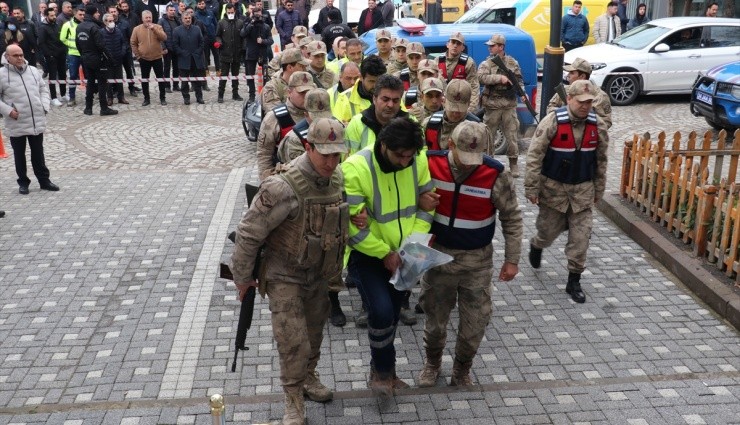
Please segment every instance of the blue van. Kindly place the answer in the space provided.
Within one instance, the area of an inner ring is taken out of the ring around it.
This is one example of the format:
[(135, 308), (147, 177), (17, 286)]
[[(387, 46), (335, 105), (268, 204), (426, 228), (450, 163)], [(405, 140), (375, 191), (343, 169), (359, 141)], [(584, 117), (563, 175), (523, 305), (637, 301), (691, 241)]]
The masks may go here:
[[(506, 54), (514, 57), (520, 65), (526, 92), (536, 111), (535, 103), (537, 96), (537, 69), (536, 54), (533, 37), (520, 29), (510, 25), (482, 23), (483, 24), (447, 24), (427, 25), (421, 32), (415, 33), (408, 32), (398, 26), (384, 28), (390, 31), (392, 37), (405, 38), (413, 42), (420, 42), (424, 45), (427, 57), (438, 56), (446, 52), (446, 45), (452, 33), (459, 32), (464, 35), (466, 42), (465, 52), (474, 59), (477, 66), (489, 57), (488, 47), (485, 43), (494, 34), (503, 34), (506, 38)], [(520, 102), (517, 111), (521, 126), (520, 132), (524, 132), (529, 127), (535, 125), (534, 119), (524, 104)], [(375, 30), (371, 30), (359, 38), (368, 46), (365, 51), (366, 55), (378, 52), (375, 43)]]

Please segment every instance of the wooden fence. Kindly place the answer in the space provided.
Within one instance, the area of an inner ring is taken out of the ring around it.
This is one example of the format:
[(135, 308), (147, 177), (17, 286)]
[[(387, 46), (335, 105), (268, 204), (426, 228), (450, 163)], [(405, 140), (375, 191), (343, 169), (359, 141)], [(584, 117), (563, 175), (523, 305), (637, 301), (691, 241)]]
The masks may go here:
[(736, 182), (740, 152), (740, 130), (735, 131), (734, 139), (723, 130), (718, 134), (715, 145), (714, 133), (710, 131), (704, 134), (703, 139), (697, 139), (697, 132), (691, 132), (682, 148), (681, 133), (675, 132), (672, 141), (667, 141), (665, 132), (660, 133), (657, 141), (651, 140), (649, 132), (641, 136), (635, 135), (631, 141), (625, 141), (620, 190), (621, 195), (633, 203), (652, 220), (659, 223), (683, 242), (691, 245), (694, 254), (714, 264), (730, 278), (734, 276), (736, 286), (740, 286), (740, 182)]

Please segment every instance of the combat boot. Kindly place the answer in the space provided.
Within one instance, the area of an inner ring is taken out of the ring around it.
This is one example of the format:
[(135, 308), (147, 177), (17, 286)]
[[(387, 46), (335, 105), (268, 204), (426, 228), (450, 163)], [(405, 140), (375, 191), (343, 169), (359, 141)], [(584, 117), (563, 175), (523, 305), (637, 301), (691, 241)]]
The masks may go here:
[(435, 386), (440, 374), (442, 351), (440, 350), (433, 350), (435, 351), (426, 350), (426, 359), (423, 370), (421, 372), (418, 378), (418, 386), (423, 388)]
[(394, 368), (392, 375), (392, 381), (391, 379), (392, 387), (395, 391), (400, 389), (402, 390), (410, 388), (410, 385), (405, 382), (398, 377)]
[(330, 319), (330, 323), (334, 326), (341, 327), (346, 324), (346, 317), (341, 308), (339, 301), (337, 292), (330, 291), (329, 296), (331, 307)]
[(284, 425), (304, 425), (305, 421), (305, 404), (303, 394), (299, 391), (294, 393), (290, 392), (285, 392), (285, 411), (282, 423)]
[(371, 366), (370, 376), (368, 382), (368, 388), (372, 390), (373, 394), (377, 397), (390, 397), (393, 393), (393, 374), (381, 374), (377, 372), (373, 366)]
[(509, 158), (509, 162), (510, 170), (511, 173), (513, 178), (519, 178), (520, 176), (519, 170), (517, 162), (517, 158)]
[(314, 370), (307, 371), (307, 374), (303, 386), (303, 393), (311, 400), (317, 402), (327, 402), (333, 399), (333, 392), (327, 387), (320, 382), (318, 373)]
[(368, 324), (368, 314), (367, 309), (366, 309), (364, 304), (363, 303), (361, 311), (357, 316), (355, 320), (357, 328), (367, 328)]
[(541, 265), (542, 249), (536, 247), (530, 243), (529, 257), (529, 261), (531, 266), (536, 269), (540, 268)]
[(464, 363), (462, 363), (455, 359), (453, 366), (452, 375), (450, 382), (450, 386), (471, 386), (472, 382), (469, 373), (472, 365), (472, 361)]
[(403, 324), (411, 326), (417, 323), (417, 319), (414, 311), (410, 310), (409, 298), (410, 300), (411, 291), (407, 291), (404, 295), (404, 299), (401, 306), (400, 315), (399, 319)]
[(585, 303), (586, 299), (585, 293), (582, 290), (580, 282), (580, 278), (581, 274), (579, 273), (570, 272), (569, 275), (567, 284), (565, 289), (566, 293), (570, 294), (572, 299), (577, 303)]

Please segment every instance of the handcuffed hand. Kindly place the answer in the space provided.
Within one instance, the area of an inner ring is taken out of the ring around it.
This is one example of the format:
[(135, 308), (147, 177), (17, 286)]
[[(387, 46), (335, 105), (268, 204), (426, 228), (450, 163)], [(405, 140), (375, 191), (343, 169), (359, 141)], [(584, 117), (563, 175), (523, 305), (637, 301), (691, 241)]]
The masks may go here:
[(367, 210), (366, 208), (363, 208), (359, 213), (355, 215), (350, 217), (350, 221), (357, 227), (361, 229), (363, 229), (367, 226), (368, 222), (367, 221), (368, 217)]

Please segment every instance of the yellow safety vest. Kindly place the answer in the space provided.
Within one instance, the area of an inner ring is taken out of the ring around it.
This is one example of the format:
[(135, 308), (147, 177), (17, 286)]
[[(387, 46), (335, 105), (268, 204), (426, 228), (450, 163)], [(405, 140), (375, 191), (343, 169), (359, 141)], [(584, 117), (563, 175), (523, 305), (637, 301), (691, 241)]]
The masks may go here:
[(60, 40), (63, 44), (67, 46), (68, 50), (67, 54), (70, 55), (79, 57), (80, 55), (76, 43), (76, 28), (78, 25), (73, 18), (64, 23), (60, 31)]

